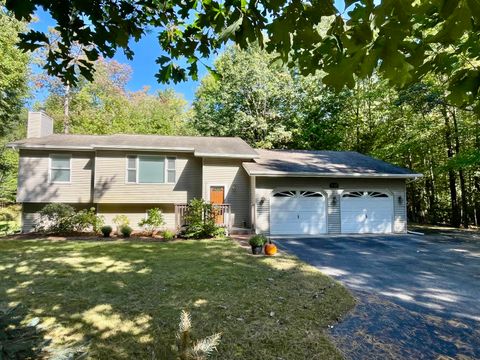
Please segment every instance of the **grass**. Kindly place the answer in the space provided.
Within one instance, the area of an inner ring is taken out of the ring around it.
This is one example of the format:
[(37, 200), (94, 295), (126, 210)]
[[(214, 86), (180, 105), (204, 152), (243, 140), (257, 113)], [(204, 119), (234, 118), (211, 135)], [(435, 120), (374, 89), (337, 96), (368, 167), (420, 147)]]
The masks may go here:
[(11, 306), (20, 303), (29, 309), (28, 319), (38, 316), (53, 349), (60, 349), (65, 346), (84, 345), (88, 346), (88, 357), (96, 359), (173, 359), (171, 347), (175, 342), (175, 334), (181, 310), (186, 309), (192, 314), (193, 336), (197, 339), (218, 332), (222, 333), (221, 343), (211, 359), (333, 359), (341, 357), (325, 332), (328, 326), (339, 320), (354, 304), (354, 300), (344, 287), (295, 258), (280, 254), (274, 257), (254, 257), (230, 239), (215, 239), (149, 243), (128, 241), (109, 241), (0, 240), (0, 306)]

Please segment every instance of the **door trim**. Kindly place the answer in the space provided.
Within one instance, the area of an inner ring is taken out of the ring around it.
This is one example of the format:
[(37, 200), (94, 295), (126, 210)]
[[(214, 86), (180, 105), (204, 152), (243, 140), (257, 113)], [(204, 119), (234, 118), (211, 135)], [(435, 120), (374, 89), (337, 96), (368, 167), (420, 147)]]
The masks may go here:
[(224, 189), (224, 204), (225, 202), (228, 191), (228, 188), (226, 184), (218, 183), (209, 183), (207, 184), (206, 199), (204, 199), (208, 202), (210, 202), (210, 197), (211, 187), (223, 187)]

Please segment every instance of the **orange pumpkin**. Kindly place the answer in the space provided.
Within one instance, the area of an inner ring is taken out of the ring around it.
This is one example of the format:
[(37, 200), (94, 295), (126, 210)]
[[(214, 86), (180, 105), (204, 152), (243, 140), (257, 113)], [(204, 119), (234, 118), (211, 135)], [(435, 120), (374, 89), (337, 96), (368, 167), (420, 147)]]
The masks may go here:
[(268, 255), (275, 255), (277, 253), (277, 249), (276, 245), (269, 241), (270, 242), (265, 245), (265, 254)]

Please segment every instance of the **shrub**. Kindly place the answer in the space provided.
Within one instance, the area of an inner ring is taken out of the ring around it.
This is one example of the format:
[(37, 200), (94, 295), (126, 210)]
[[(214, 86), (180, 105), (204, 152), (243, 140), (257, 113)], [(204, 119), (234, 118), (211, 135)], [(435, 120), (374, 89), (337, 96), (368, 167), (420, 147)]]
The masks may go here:
[(47, 205), (39, 212), (40, 216), (39, 222), (36, 225), (36, 230), (49, 233), (53, 233), (66, 234), (74, 232), (79, 232), (91, 230), (97, 233), (103, 224), (104, 222), (104, 217), (96, 214), (95, 208), (86, 209), (76, 212), (74, 208), (68, 204), (52, 203)]
[(79, 232), (88, 230), (92, 230), (93, 232), (98, 233), (104, 224), (104, 217), (96, 214), (96, 210), (92, 206), (92, 208), (79, 211), (73, 215), (71, 220), (73, 228), (73, 230)]
[(187, 238), (195, 238), (195, 239), (215, 236), (218, 227), (215, 223), (215, 211), (212, 204), (207, 203), (202, 199), (192, 199), (189, 204), (185, 215), (186, 229), (184, 235)]
[(51, 203), (43, 207), (39, 212), (40, 218), (38, 222), (35, 227), (37, 231), (59, 233), (68, 233), (73, 232), (74, 228), (72, 221), (72, 218), (75, 213), (75, 209), (71, 206), (67, 204), (57, 203)]
[(129, 225), (123, 225), (120, 229), (121, 232), (124, 237), (130, 237), (131, 234), (133, 230)]
[(267, 243), (267, 239), (264, 235), (258, 234), (259, 235), (255, 235), (250, 238), (249, 241), (250, 246), (256, 247), (260, 247), (266, 244)]
[(161, 210), (157, 208), (152, 208), (147, 211), (147, 216), (146, 218), (141, 220), (138, 224), (139, 226), (144, 227), (149, 235), (152, 236), (156, 230), (160, 227), (165, 224), (165, 222)]
[(126, 215), (120, 214), (118, 215), (116, 215), (113, 219), (113, 221), (116, 226), (121, 227), (126, 225), (130, 225), (130, 221), (128, 217)]
[(165, 230), (162, 235), (163, 235), (163, 238), (168, 241), (173, 240), (175, 237), (175, 233), (173, 231), (169, 230)]
[(108, 225), (106, 225), (101, 228), (101, 231), (104, 237), (110, 237), (110, 235), (112, 231), (112, 227)]

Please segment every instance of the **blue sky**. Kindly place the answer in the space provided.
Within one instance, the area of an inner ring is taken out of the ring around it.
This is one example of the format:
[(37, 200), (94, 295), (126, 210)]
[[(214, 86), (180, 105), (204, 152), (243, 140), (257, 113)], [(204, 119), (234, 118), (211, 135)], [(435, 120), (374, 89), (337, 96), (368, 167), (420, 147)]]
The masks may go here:
[[(134, 91), (139, 90), (146, 86), (150, 87), (150, 92), (171, 88), (181, 95), (190, 103), (194, 98), (195, 92), (199, 82), (191, 80), (177, 84), (159, 84), (155, 78), (155, 74), (159, 68), (155, 61), (158, 56), (162, 54), (156, 36), (158, 35), (154, 31), (145, 35), (138, 43), (132, 42), (131, 46), (135, 54), (131, 61), (126, 58), (120, 49), (114, 57), (114, 59), (122, 63), (129, 64), (132, 68), (132, 76), (127, 86), (129, 90)], [(39, 31), (45, 32), (51, 27), (55, 26), (55, 22), (51, 18), (47, 12), (40, 9), (36, 13), (38, 21), (31, 25), (32, 28)], [(199, 79), (206, 75), (207, 71), (201, 64), (199, 67)], [(337, 8), (343, 10), (344, 4), (344, 0), (335, 0), (335, 4)], [(39, 91), (35, 96), (34, 100), (42, 100), (46, 94)], [(208, 59), (203, 61), (209, 65), (213, 64), (213, 59)]]

